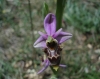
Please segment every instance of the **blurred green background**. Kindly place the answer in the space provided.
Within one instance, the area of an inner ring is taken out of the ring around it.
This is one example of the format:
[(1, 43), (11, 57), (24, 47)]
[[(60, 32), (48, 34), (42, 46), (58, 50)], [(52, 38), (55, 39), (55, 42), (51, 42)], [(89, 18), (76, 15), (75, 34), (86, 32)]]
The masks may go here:
[[(38, 31), (40, 31), (44, 32), (43, 23), (43, 3), (45, 2), (48, 4), (49, 12), (55, 13), (56, 5), (56, 0), (30, 0), (31, 5), (31, 9), (29, 6), (28, 0), (0, 0), (0, 79), (55, 79), (57, 78), (53, 78), (52, 72), (49, 68), (41, 74), (39, 75), (35, 74), (43, 67), (41, 63), (41, 58), (44, 54), (42, 50), (33, 48), (33, 44), (35, 40), (39, 37)], [(67, 68), (63, 69), (64, 68), (59, 68), (58, 75), (59, 73), (59, 79), (100, 79), (100, 1), (98, 0), (67, 0), (66, 5), (64, 12), (63, 18), (64, 22), (62, 23), (62, 27), (64, 30), (73, 34), (73, 36), (70, 40), (66, 41), (63, 45), (62, 59), (61, 63), (67, 64)], [(31, 25), (30, 15), (29, 11), (31, 10), (32, 15), (31, 16), (32, 20), (32, 24)]]

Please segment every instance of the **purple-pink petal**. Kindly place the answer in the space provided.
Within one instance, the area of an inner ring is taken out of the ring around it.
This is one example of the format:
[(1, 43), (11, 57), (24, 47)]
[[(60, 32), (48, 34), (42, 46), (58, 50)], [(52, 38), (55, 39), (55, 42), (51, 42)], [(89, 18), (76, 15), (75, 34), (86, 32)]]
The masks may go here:
[(36, 41), (33, 46), (36, 48), (45, 48), (46, 46), (46, 42), (44, 41), (46, 41), (41, 35)]
[(65, 65), (61, 64), (58, 66), (63, 67), (68, 67)]
[(51, 36), (55, 33), (56, 29), (56, 18), (54, 14), (50, 13), (45, 17), (44, 22), (44, 26), (45, 30), (49, 36)]
[(62, 33), (62, 28), (58, 30), (53, 36), (54, 38), (58, 36), (60, 33), (61, 31)]
[(55, 37), (55, 38), (58, 42), (60, 44), (69, 39), (73, 36), (72, 35), (71, 33), (63, 32), (64, 31), (60, 32), (58, 36)]
[(39, 74), (45, 70), (47, 69), (47, 68), (50, 64), (51, 63), (47, 60), (44, 67), (37, 73)]
[(39, 31), (39, 34), (46, 40), (48, 36), (48, 35), (43, 33)]

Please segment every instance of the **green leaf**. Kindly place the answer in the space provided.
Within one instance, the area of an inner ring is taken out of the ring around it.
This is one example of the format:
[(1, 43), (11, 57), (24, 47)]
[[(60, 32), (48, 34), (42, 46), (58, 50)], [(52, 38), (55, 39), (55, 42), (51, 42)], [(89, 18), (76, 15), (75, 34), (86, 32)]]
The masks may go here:
[(43, 18), (48, 14), (49, 10), (48, 5), (45, 3), (44, 2), (42, 12)]

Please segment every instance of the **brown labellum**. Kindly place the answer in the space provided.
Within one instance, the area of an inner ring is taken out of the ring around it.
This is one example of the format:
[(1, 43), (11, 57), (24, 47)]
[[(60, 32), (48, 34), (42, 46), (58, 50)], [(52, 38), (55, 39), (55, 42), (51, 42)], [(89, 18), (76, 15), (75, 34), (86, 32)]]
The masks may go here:
[(44, 51), (49, 60), (52, 66), (53, 65), (59, 65), (61, 60), (61, 58), (60, 54), (62, 50), (63, 49), (59, 47), (61, 46), (57, 46), (54, 50), (50, 50), (49, 48), (45, 48)]

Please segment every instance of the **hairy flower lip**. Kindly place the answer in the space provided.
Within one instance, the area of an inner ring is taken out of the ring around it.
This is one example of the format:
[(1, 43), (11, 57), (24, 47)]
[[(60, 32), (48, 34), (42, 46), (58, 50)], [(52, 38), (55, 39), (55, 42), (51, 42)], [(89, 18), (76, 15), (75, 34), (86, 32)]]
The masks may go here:
[(60, 56), (56, 56), (48, 57), (48, 59), (52, 65), (59, 65), (61, 60), (61, 56), (59, 55)]

